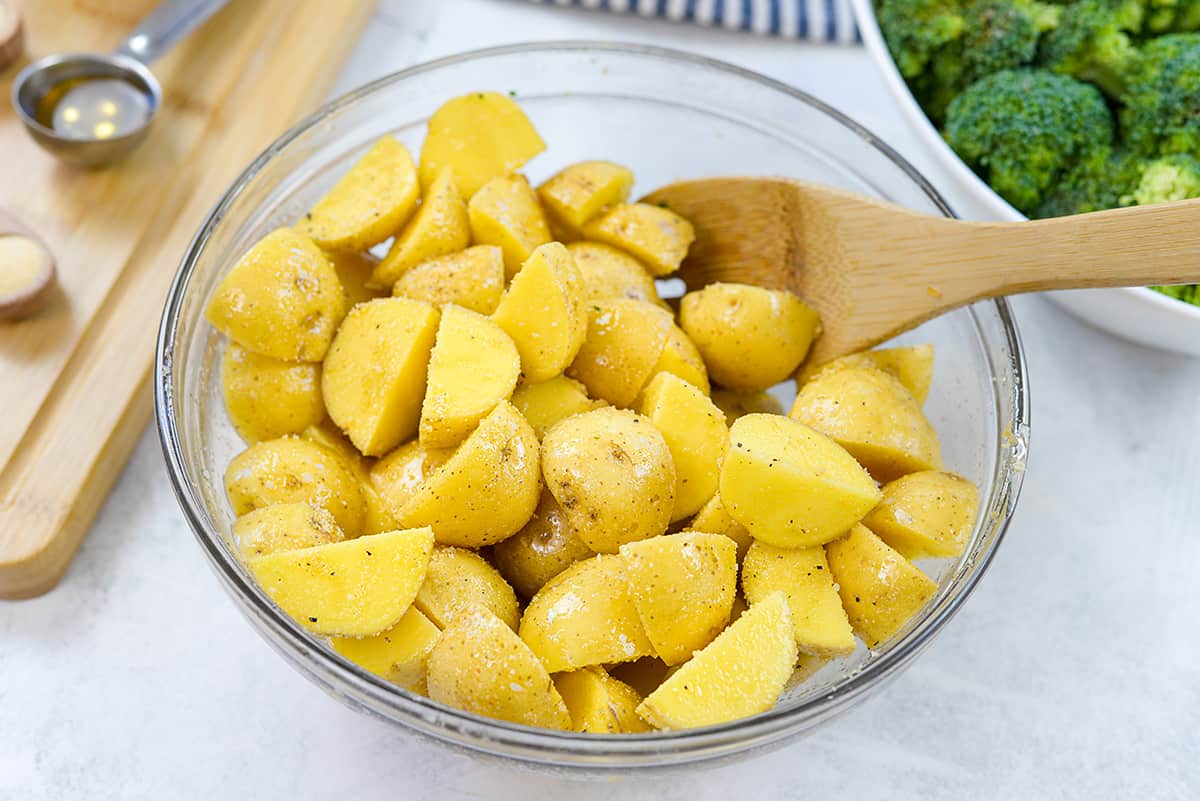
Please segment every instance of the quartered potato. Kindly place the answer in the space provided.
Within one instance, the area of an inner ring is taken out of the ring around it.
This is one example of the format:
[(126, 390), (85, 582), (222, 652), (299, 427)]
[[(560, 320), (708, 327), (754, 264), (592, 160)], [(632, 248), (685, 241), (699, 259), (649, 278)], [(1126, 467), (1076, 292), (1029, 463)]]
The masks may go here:
[(664, 347), (651, 371), (652, 377), (664, 373), (670, 373), (681, 378), (694, 386), (707, 396), (711, 390), (706, 368), (698, 349), (682, 329), (673, 325), (668, 334)]
[(790, 292), (734, 283), (715, 283), (684, 296), (680, 308), (681, 326), (700, 351), (712, 380), (723, 387), (743, 392), (762, 391), (790, 377), (805, 358), (820, 326), (818, 314)]
[(333, 637), (330, 644), (337, 653), (367, 670), (407, 689), (413, 690), (425, 684), (427, 660), (440, 635), (440, 629), (415, 607), (410, 607), (396, 624), (378, 634), (367, 637)]
[(363, 534), (373, 534), (397, 529), (395, 518), (370, 479), (370, 460), (362, 456), (357, 449), (333, 423), (327, 419), (320, 424), (308, 427), (300, 434), (302, 438), (321, 446), (335, 454), (357, 478), (364, 502), (365, 510)]
[(619, 553), (624, 560), (629, 592), (655, 653), (669, 665), (683, 663), (717, 636), (728, 624), (733, 601), (737, 591), (737, 547), (729, 538), (719, 534), (687, 531), (622, 545)]
[(321, 421), (326, 414), (321, 392), (321, 368), (319, 364), (300, 362), (287, 362), (257, 354), (231, 341), (227, 347), (222, 358), (221, 375), (224, 404), (231, 421), (241, 437), (250, 443), (296, 433)]
[(400, 511), (427, 479), (454, 454), (453, 449), (431, 449), (423, 446), (415, 439), (400, 446), (374, 463), (369, 470), (370, 481), (393, 517), (398, 517)]
[(510, 398), (519, 378), (521, 364), (517, 348), (503, 329), (487, 317), (454, 305), (444, 307), (429, 362), (427, 387), (421, 409), (419, 428), (419, 441), (427, 448), (446, 448), (459, 444), (497, 404)]
[(757, 539), (777, 546), (794, 548), (820, 545), (842, 535), (869, 512), (882, 496), (869, 474), (834, 441), (792, 419), (776, 415), (754, 414), (739, 418), (730, 429), (730, 448), (722, 465), (719, 490), (722, 503), (729, 514)]
[(362, 454), (379, 457), (416, 433), (426, 381), (428, 363), (438, 326), (439, 312), (429, 304), (402, 298), (384, 298), (355, 306), (339, 330), (324, 364), (322, 387), (329, 416), (348, 436)]
[(552, 241), (546, 220), (536, 195), (523, 175), (507, 175), (494, 178), (479, 189), (470, 199), (468, 210), (472, 240), (477, 244), (497, 246), (501, 248), (507, 276), (513, 277), (536, 248)]
[(638, 714), (653, 726), (663, 729), (679, 729), (713, 725), (764, 712), (774, 704), (787, 683), (797, 659), (797, 651), (789, 609), (783, 592), (776, 592), (751, 607), (707, 646), (665, 680), (638, 708)]
[(412, 218), (395, 237), (385, 257), (376, 268), (370, 282), (379, 286), (391, 286), (407, 271), (422, 262), (464, 250), (470, 243), (470, 229), (467, 208), (449, 173), (445, 173), (434, 180), (427, 190), (420, 206)]
[(882, 487), (883, 499), (863, 520), (863, 524), (908, 559), (933, 558), (956, 556), (963, 552), (974, 528), (979, 506), (979, 491), (973, 483), (956, 474), (938, 471), (924, 471), (908, 474)]
[(620, 407), (630, 407), (652, 375), (674, 325), (670, 312), (647, 303), (625, 299), (613, 299), (603, 302), (593, 302), (589, 309), (589, 321), (585, 339), (567, 374), (583, 383), (591, 397), (599, 398)]
[(581, 238), (583, 225), (610, 208), (627, 200), (634, 178), (632, 171), (613, 162), (594, 160), (575, 163), (561, 170), (538, 187), (538, 195), (555, 228), (574, 239)]
[(912, 472), (941, 469), (943, 465), (939, 443), (936, 433), (911, 393), (891, 374), (872, 368), (847, 367), (817, 376), (799, 390), (789, 416), (830, 437), (849, 452), (879, 481), (886, 482)]
[(928, 395), (932, 382), (934, 363), (934, 349), (932, 345), (894, 347), (860, 352), (841, 357), (820, 365), (805, 365), (796, 376), (797, 384), (802, 386), (820, 375), (847, 367), (872, 367), (888, 373), (897, 378), (914, 397), (918, 403), (923, 405)]
[(323, 249), (334, 251), (365, 251), (389, 238), (397, 232), (415, 208), (419, 197), (419, 186), (416, 167), (407, 149), (392, 136), (383, 136), (371, 148), (305, 216), (297, 227)]
[(691, 223), (668, 209), (650, 204), (635, 203), (618, 205), (584, 225), (582, 229), (584, 238), (612, 245), (634, 256), (656, 277), (667, 275), (678, 269), (695, 237)]
[(649, 727), (635, 712), (642, 698), (633, 688), (609, 675), (603, 668), (593, 666), (578, 670), (556, 674), (553, 678), (555, 686), (568, 708), (574, 731), (607, 734), (634, 733), (649, 731)]
[(505, 289), (505, 269), (500, 249), (492, 245), (478, 245), (456, 253), (422, 262), (405, 272), (394, 284), (392, 294), (437, 305), (453, 304), (489, 316), (496, 308)]
[(427, 678), (429, 698), (468, 712), (524, 725), (567, 730), (571, 729), (571, 718), (546, 669), (526, 644), (502, 621), (486, 609), (467, 605), (445, 628), (428, 657)]
[(425, 579), (414, 601), (415, 605), (433, 624), (444, 629), (465, 606), (474, 605), (488, 610), (515, 631), (519, 622), (518, 602), (513, 590), (496, 569), (475, 552), (450, 546), (437, 546), (431, 555)]
[(779, 400), (766, 392), (739, 392), (718, 388), (711, 391), (711, 398), (714, 404), (723, 411), (730, 425), (739, 418), (748, 414), (756, 413), (783, 414), (783, 407)]
[(635, 258), (609, 245), (595, 242), (580, 241), (569, 243), (567, 247), (580, 271), (583, 282), (582, 295), (587, 303), (618, 298), (642, 301), (665, 307), (657, 292), (653, 278)]
[(863, 525), (855, 525), (847, 535), (828, 544), (825, 551), (849, 622), (870, 648), (874, 648), (886, 641), (904, 627), (936, 592), (937, 584)]
[(562, 511), (548, 490), (543, 491), (534, 515), (519, 532), (493, 546), (493, 558), (500, 573), (523, 598), (531, 598), (551, 579), (576, 562), (596, 555), (570, 528)]
[(355, 637), (375, 635), (395, 625), (409, 608), (424, 578), (433, 544), (433, 532), (425, 528), (382, 533), (296, 550), (279, 551), (249, 559), (247, 565), (267, 595), (301, 625), (319, 634)]
[(756, 541), (749, 549), (742, 564), (741, 575), (744, 594), (751, 606), (780, 591), (787, 597), (798, 647), (801, 653), (825, 657), (850, 655), (855, 649), (855, 639), (826, 558), (825, 550), (820, 546), (804, 548), (782, 548)]
[(468, 200), (482, 187), (494, 178), (511, 174), (545, 149), (545, 144), (516, 102), (506, 95), (496, 92), (475, 92), (455, 98), (442, 105), (430, 118), (427, 134), (421, 149), (419, 170), (422, 186), (430, 187), (441, 172), (446, 171), (451, 175), (461, 197)]
[(439, 543), (474, 548), (494, 544), (519, 531), (532, 516), (540, 494), (539, 444), (529, 425), (510, 403), (502, 400), (454, 452), (452, 456), (425, 480), (398, 512), (398, 518), (405, 526), (432, 526)]
[(245, 514), (234, 521), (231, 531), (234, 543), (245, 557), (259, 556), (277, 551), (305, 548), (344, 540), (344, 534), (333, 517), (326, 509), (306, 503), (282, 503), (256, 509)]
[(655, 654), (628, 590), (624, 559), (616, 555), (601, 555), (577, 562), (548, 582), (531, 600), (522, 617), (519, 630), (521, 638), (552, 673), (597, 665), (630, 661)]
[(218, 285), (206, 310), (206, 317), (213, 326), (250, 351), (285, 361), (317, 362), (323, 360), (338, 327), (346, 313), (346, 299), (333, 267), (325, 255), (310, 239), (292, 229), (280, 228), (265, 236), (243, 256)]
[(671, 453), (676, 476), (675, 505), (671, 517), (672, 521), (693, 515), (717, 493), (720, 464), (728, 447), (729, 434), (723, 413), (696, 387), (672, 373), (659, 373), (647, 386), (640, 401), (639, 409), (661, 433)]
[(527, 419), (540, 440), (546, 431), (556, 423), (573, 415), (605, 406), (605, 401), (590, 399), (585, 388), (579, 381), (561, 375), (539, 383), (521, 383), (512, 395), (512, 403)]
[(719, 494), (715, 494), (700, 510), (688, 525), (689, 530), (721, 534), (733, 540), (737, 547), (738, 562), (741, 563), (753, 540), (748, 530), (729, 515), (721, 501)]

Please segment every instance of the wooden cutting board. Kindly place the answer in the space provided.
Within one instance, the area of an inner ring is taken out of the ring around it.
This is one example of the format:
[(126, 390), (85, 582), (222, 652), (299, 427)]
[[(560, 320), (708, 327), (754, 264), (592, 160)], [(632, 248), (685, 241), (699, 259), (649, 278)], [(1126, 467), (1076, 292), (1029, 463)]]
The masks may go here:
[[(87, 172), (61, 166), (29, 141), (6, 101), (0, 111), (0, 203), (41, 235), (58, 258), (60, 288), (38, 316), (19, 322), (0, 322), (0, 598), (30, 597), (51, 589), (62, 575), (151, 414), (150, 378), (158, 323), (167, 290), (188, 242), (227, 185), (265, 146), (322, 100), (371, 12), (374, 2), (314, 0), (234, 0), (153, 68), (164, 86), (165, 102), (148, 140), (131, 158), (106, 170)], [(0, 74), (5, 99), (17, 70), (30, 60), (55, 52), (111, 50), (155, 4), (155, 0), (38, 0), (24, 3), (28, 40), (27, 58)]]

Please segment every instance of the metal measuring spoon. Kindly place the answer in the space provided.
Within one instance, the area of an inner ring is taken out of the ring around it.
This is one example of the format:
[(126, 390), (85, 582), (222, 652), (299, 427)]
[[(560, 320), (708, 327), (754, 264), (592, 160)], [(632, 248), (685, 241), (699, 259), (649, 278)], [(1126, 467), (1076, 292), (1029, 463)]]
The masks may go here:
[(162, 101), (162, 88), (148, 66), (225, 5), (228, 0), (166, 0), (150, 13), (113, 54), (56, 54), (31, 63), (17, 75), (12, 90), (12, 103), (23, 124), (38, 145), (61, 160), (79, 166), (101, 166), (124, 158), (142, 142)]

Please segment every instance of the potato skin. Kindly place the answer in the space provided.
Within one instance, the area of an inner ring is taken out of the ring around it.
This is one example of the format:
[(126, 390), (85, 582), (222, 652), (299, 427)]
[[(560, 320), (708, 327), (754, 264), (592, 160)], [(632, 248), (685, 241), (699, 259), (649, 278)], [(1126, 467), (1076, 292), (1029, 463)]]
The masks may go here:
[(511, 402), (527, 419), (540, 440), (548, 429), (560, 421), (576, 414), (605, 406), (605, 401), (589, 399), (585, 386), (576, 380), (560, 375), (543, 382), (535, 383), (521, 383), (514, 392)]
[(602, 399), (616, 406), (628, 408), (635, 402), (642, 389), (653, 374), (674, 324), (671, 314), (665, 309), (639, 301), (623, 299), (591, 303), (585, 340), (566, 374), (584, 383), (590, 397)]
[(468, 210), (472, 241), (482, 245), (495, 245), (501, 248), (507, 277), (514, 277), (536, 248), (552, 241), (550, 231), (537, 197), (524, 176), (518, 174), (494, 178), (482, 187), (469, 199)]
[(222, 359), (221, 376), (225, 408), (236, 430), (246, 442), (251, 443), (299, 433), (309, 426), (318, 424), (325, 416), (325, 408), (321, 391), (321, 366), (313, 363), (285, 362), (249, 351), (234, 342), (229, 342)]
[(603, 408), (566, 418), (550, 429), (543, 439), (542, 470), (548, 488), (562, 509), (570, 526), (588, 547), (600, 553), (615, 553), (622, 544), (662, 534), (669, 525), (675, 501), (675, 471), (670, 451), (663, 437), (648, 419), (631, 411)]
[(550, 580), (574, 563), (594, 555), (593, 551), (571, 530), (561, 509), (548, 490), (543, 489), (538, 506), (533, 516), (519, 532), (493, 546), (493, 558), (499, 571), (523, 598), (531, 598)]
[(585, 224), (581, 229), (585, 238), (615, 246), (635, 256), (656, 278), (667, 275), (678, 269), (695, 238), (695, 232), (690, 222), (668, 209), (643, 203), (617, 205)]
[(515, 631), (519, 622), (518, 602), (513, 590), (495, 568), (475, 552), (450, 546), (437, 546), (431, 555), (424, 582), (417, 594), (414, 604), (439, 628), (444, 628), (467, 605), (476, 605), (489, 610)]
[(462, 251), (470, 245), (470, 233), (467, 207), (448, 173), (438, 177), (428, 189), (421, 205), (405, 226), (395, 237), (386, 255), (373, 272), (370, 282), (380, 287), (392, 285), (407, 271), (422, 262)]
[(497, 307), (505, 287), (505, 275), (503, 259), (499, 248), (491, 245), (478, 245), (459, 252), (421, 262), (404, 273), (393, 285), (392, 294), (426, 302), (438, 306), (452, 303), (485, 315), (490, 315)]
[(548, 215), (552, 217), (557, 227), (564, 230), (573, 238), (579, 238), (583, 225), (616, 204), (622, 203), (627, 199), (634, 180), (633, 173), (627, 168), (609, 161), (595, 160), (574, 163), (561, 170), (538, 187), (538, 195)]
[(232, 525), (231, 532), (234, 543), (245, 557), (259, 556), (281, 550), (292, 550), (341, 541), (345, 536), (331, 514), (323, 508), (305, 503), (283, 503), (258, 508), (239, 517)]
[(863, 524), (908, 559), (952, 557), (962, 553), (972, 533), (979, 509), (979, 491), (972, 482), (956, 474), (939, 471), (923, 471), (906, 475), (882, 487), (883, 499), (863, 520)]
[(805, 364), (795, 378), (800, 387), (823, 374), (847, 367), (872, 367), (891, 374), (912, 393), (919, 405), (923, 405), (928, 395), (932, 382), (934, 366), (934, 347), (928, 344), (871, 350), (850, 354), (820, 365)]

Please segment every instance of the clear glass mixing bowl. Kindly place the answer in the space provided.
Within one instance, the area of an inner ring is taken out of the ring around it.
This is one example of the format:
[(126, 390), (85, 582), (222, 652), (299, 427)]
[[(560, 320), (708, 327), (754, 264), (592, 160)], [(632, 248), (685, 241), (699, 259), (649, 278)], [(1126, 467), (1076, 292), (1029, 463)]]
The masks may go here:
[(725, 174), (779, 174), (840, 186), (935, 214), (952, 214), (929, 183), (891, 149), (853, 121), (806, 94), (745, 70), (692, 55), (647, 47), (572, 42), (498, 48), (451, 57), (396, 73), (338, 99), (286, 133), (252, 163), (225, 194), (191, 243), (167, 299), (159, 337), (155, 374), (157, 419), (170, 476), (184, 514), (223, 585), (253, 626), (283, 657), (315, 683), (351, 706), (437, 740), (485, 754), (541, 765), (597, 772), (715, 760), (779, 745), (811, 729), (866, 697), (898, 674), (951, 618), (984, 572), (1013, 514), (1023, 472), (1028, 432), (1028, 402), (1022, 351), (1009, 307), (1002, 301), (981, 303), (934, 320), (902, 339), (937, 345), (937, 368), (926, 411), (940, 433), (947, 465), (979, 484), (983, 507), (968, 549), (961, 559), (922, 564), (939, 582), (939, 591), (909, 628), (885, 647), (837, 661), (789, 689), (774, 709), (758, 716), (704, 729), (629, 736), (597, 736), (528, 728), (483, 718), (407, 693), (345, 661), (283, 614), (258, 588), (229, 545), (233, 515), (221, 485), (225, 465), (243, 447), (223, 411), (218, 372), (222, 338), (203, 319), (203, 309), (218, 280), (240, 254), (271, 228), (292, 223), (380, 134), (391, 133), (417, 152), (428, 117), (445, 99), (479, 89), (514, 92), (550, 147), (527, 167), (535, 183), (571, 161), (601, 157), (632, 166), (638, 178), (635, 195), (675, 179)]

